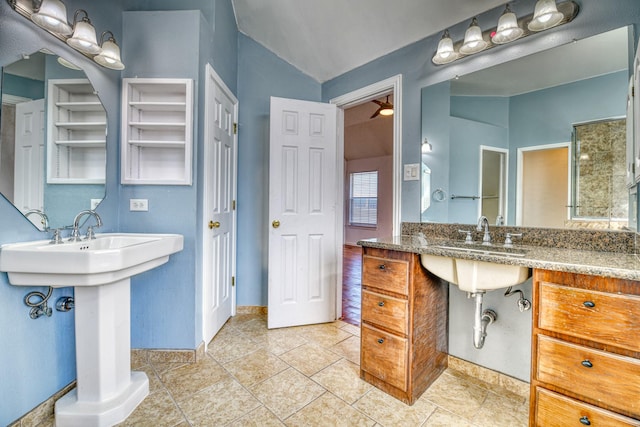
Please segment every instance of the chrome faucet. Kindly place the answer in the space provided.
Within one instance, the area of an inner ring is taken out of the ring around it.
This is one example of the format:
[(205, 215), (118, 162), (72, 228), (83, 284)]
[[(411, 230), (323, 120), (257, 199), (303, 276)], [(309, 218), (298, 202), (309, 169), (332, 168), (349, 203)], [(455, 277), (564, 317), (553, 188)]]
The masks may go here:
[(86, 215), (94, 216), (96, 220), (96, 224), (87, 228), (86, 240), (95, 239), (95, 235), (93, 229), (101, 227), (103, 224), (101, 219), (97, 212), (93, 210), (82, 210), (75, 216), (73, 224), (73, 229), (69, 241), (80, 241), (81, 239), (79, 234), (80, 222), (81, 218)]
[(486, 216), (482, 215), (479, 219), (477, 225), (477, 231), (483, 231), (483, 226), (484, 228), (484, 234), (483, 238), (482, 245), (491, 245), (491, 237), (489, 233), (489, 222)]
[(36, 215), (40, 216), (43, 229), (42, 231), (49, 231), (49, 221), (47, 215), (42, 211), (38, 209), (31, 209), (33, 210), (29, 210), (24, 214), (27, 218), (31, 215)]

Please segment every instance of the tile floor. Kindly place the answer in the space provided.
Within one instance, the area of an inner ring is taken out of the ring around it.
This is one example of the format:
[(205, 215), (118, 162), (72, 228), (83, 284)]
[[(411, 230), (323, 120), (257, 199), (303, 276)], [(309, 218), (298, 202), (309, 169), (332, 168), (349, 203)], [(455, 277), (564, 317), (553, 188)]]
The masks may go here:
[(433, 384), (413, 406), (407, 406), (359, 379), (359, 328), (341, 321), (327, 324), (270, 330), (266, 329), (266, 317), (262, 315), (239, 315), (230, 319), (210, 344), (204, 358), (196, 363), (148, 363), (139, 360), (135, 369), (145, 371), (150, 379), (150, 395), (121, 426), (436, 426), (527, 426), (528, 404), (524, 398), (449, 369)]

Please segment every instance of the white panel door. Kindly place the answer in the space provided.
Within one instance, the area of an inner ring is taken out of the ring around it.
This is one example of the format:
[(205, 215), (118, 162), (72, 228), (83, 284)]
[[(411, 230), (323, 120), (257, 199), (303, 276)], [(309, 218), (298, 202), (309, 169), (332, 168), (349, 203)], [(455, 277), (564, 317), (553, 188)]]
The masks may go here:
[(336, 124), (337, 110), (336, 105), (271, 97), (270, 125), (269, 240), (268, 285), (268, 327), (273, 328), (334, 321), (336, 317), (335, 300), (336, 296), (338, 255), (336, 251), (337, 214), (336, 205), (341, 193), (338, 189)]
[(235, 202), (236, 182), (236, 140), (234, 130), (237, 113), (237, 100), (209, 65), (207, 65), (205, 120), (204, 175), (204, 237), (203, 286), (203, 339), (206, 345), (220, 329), (233, 313), (235, 296), (234, 291), (236, 230)]
[[(16, 104), (15, 155), (14, 186), (14, 204), (24, 213), (31, 209), (43, 210), (44, 170), (44, 147), (45, 143), (44, 126), (44, 99)], [(40, 218), (32, 215), (30, 219), (37, 227), (41, 228)]]

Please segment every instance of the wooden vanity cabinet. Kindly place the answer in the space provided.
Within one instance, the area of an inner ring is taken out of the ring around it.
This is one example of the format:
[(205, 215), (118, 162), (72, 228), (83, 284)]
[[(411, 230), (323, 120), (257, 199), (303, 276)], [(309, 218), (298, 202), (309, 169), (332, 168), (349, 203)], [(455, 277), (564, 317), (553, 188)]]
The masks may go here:
[(535, 270), (533, 277), (533, 322), (530, 426), (600, 425), (607, 426), (640, 426), (640, 282), (569, 273), (540, 270)]
[(447, 367), (448, 341), (448, 284), (428, 272), (421, 266), (419, 254), (365, 247), (363, 251), (362, 278), (361, 359), (361, 378), (400, 400), (411, 405)]

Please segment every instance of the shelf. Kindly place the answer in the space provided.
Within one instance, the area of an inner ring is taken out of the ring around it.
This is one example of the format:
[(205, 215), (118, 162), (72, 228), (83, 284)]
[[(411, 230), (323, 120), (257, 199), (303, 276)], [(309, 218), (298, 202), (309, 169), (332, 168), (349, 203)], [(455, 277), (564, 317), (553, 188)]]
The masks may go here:
[(89, 101), (85, 102), (56, 102), (55, 106), (69, 111), (92, 112), (104, 112), (104, 108), (99, 101)]
[(140, 122), (130, 122), (129, 125), (133, 128), (144, 130), (184, 130), (187, 124), (183, 123), (162, 123)]
[(58, 122), (53, 125), (59, 128), (67, 129), (72, 130), (106, 130), (106, 122)]
[(55, 144), (57, 145), (74, 147), (83, 148), (102, 148), (106, 146), (106, 140), (54, 140)]
[(156, 111), (179, 112), (184, 112), (186, 109), (186, 103), (182, 102), (135, 102), (133, 101), (129, 103), (130, 106), (137, 109), (147, 111)]
[(154, 148), (185, 148), (185, 141), (173, 141), (151, 140), (129, 140), (128, 143), (135, 146)]

